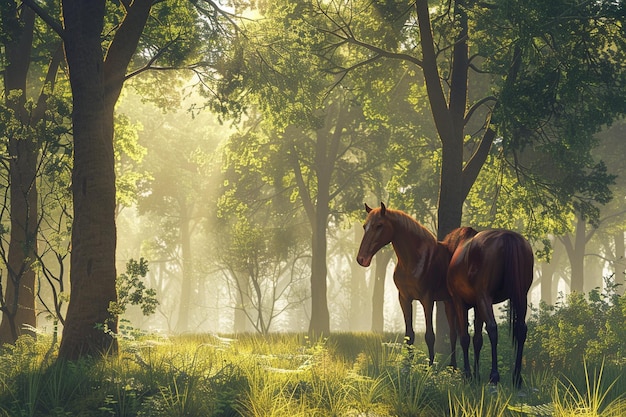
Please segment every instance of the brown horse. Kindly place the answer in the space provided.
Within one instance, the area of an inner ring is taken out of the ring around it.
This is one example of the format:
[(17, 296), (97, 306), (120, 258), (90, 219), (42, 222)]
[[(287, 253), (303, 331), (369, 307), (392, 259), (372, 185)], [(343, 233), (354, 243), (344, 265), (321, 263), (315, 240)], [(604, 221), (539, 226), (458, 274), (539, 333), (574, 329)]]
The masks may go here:
[[(492, 362), (490, 382), (497, 383), (500, 379), (497, 363), (497, 351), (498, 333), (492, 305), (510, 299), (510, 325), (512, 329), (515, 355), (513, 382), (517, 387), (522, 386), (521, 367), (523, 347), (527, 332), (525, 320), (527, 309), (527, 295), (533, 279), (533, 251), (527, 240), (516, 232), (505, 230), (490, 230), (478, 232), (470, 228), (461, 228), (452, 232), (444, 241), (453, 254), (448, 270), (447, 285), (455, 309), (464, 360), (464, 371), (467, 377), (471, 375), (468, 353), (470, 338), (468, 332), (468, 310), (473, 307), (475, 314), (474, 357), (475, 378), (479, 378), (479, 355), (482, 344), (482, 328), (484, 322), (491, 344)], [(453, 357), (455, 348), (453, 343)]]
[[(365, 231), (357, 257), (358, 263), (365, 267), (369, 266), (375, 253), (390, 242), (393, 246), (397, 257), (397, 263), (394, 273), (394, 281), (399, 293), (399, 299), (405, 322), (407, 343), (413, 345), (415, 337), (412, 321), (412, 300), (419, 300), (423, 306), (426, 325), (425, 338), (429, 353), (429, 361), (432, 366), (434, 358), (434, 347), (435, 337), (433, 329), (432, 314), (435, 301), (444, 301), (448, 320), (455, 320), (454, 313), (446, 286), (446, 275), (451, 255), (446, 246), (438, 242), (433, 234), (404, 212), (388, 209), (381, 202), (381, 207), (373, 209), (365, 205), (368, 214), (364, 226)], [(456, 345), (456, 333), (452, 332), (452, 345)], [(453, 355), (451, 366), (457, 366)]]

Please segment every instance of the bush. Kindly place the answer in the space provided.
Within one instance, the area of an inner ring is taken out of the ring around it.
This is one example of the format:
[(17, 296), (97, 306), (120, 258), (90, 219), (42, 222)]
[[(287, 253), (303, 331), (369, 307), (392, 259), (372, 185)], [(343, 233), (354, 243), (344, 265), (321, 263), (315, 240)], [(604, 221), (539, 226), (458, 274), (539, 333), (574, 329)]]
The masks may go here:
[(607, 278), (604, 290), (595, 289), (589, 293), (588, 297), (579, 293), (571, 293), (554, 306), (541, 303), (538, 309), (534, 309), (528, 321), (529, 329), (527, 342), (525, 346), (525, 355), (530, 368), (539, 369), (546, 368), (566, 370), (579, 367), (584, 358), (591, 363), (598, 363), (604, 360), (618, 364), (623, 363), (626, 355), (626, 300), (617, 293), (617, 286), (611, 278)]

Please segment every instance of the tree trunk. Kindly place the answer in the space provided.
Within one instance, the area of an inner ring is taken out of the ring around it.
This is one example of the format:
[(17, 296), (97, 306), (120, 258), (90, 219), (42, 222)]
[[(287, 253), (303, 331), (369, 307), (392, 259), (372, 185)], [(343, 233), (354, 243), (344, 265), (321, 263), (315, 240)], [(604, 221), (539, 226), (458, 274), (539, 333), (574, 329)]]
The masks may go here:
[(570, 284), (570, 291), (582, 293), (584, 289), (584, 260), (586, 241), (586, 222), (581, 216), (577, 216), (577, 221), (576, 228), (574, 232), (574, 241), (567, 235), (563, 240), (563, 242), (567, 252), (570, 264), (571, 273)]
[[(117, 319), (108, 312), (109, 304), (117, 300), (115, 284), (116, 280), (115, 257), (116, 240), (115, 213), (115, 182), (113, 148), (113, 109), (105, 106), (105, 79), (100, 37), (103, 23), (105, 1), (99, 0), (87, 2), (63, 0), (63, 14), (66, 34), (65, 47), (73, 96), (74, 161), (72, 180), (74, 211), (72, 234), (71, 273), (71, 295), (59, 353), (60, 358), (72, 360), (87, 355), (92, 356), (117, 352), (117, 341), (110, 332), (117, 333)], [(102, 326), (106, 326), (109, 331), (104, 331)]]
[(549, 305), (554, 304), (553, 299), (552, 286), (554, 278), (554, 274), (556, 271), (555, 264), (551, 262), (545, 262), (540, 265), (541, 274), (540, 283), (540, 293), (541, 291), (540, 300)]
[[(37, 259), (37, 241), (38, 221), (36, 177), (36, 171), (38, 152), (38, 143), (29, 131), (31, 126), (31, 114), (25, 110), (26, 94), (26, 80), (29, 68), (35, 15), (31, 9), (23, 8), (20, 17), (16, 9), (12, 15), (2, 17), (23, 24), (15, 38), (15, 42), (9, 42), (4, 45), (8, 62), (4, 72), (4, 83), (6, 103), (15, 113), (21, 127), (19, 133), (9, 138), (10, 214), (11, 227), (7, 269), (7, 278), (0, 327), (0, 343), (14, 343), (21, 334), (34, 334), (29, 330), (25, 330), (24, 325), (36, 327), (35, 298), (35, 272), (32, 268), (32, 263)], [(8, 100), (10, 93), (16, 91), (21, 93), (18, 100)]]
[(236, 333), (244, 333), (248, 331), (249, 323), (248, 317), (246, 313), (247, 306), (249, 302), (249, 277), (245, 271), (243, 271), (234, 273), (237, 287), (237, 305), (234, 311), (233, 331)]
[(294, 173), (302, 202), (311, 226), (312, 233), (311, 240), (312, 253), (311, 264), (311, 319), (309, 325), (309, 333), (311, 337), (318, 337), (330, 335), (330, 318), (327, 295), (327, 229), (330, 211), (332, 175), (339, 150), (339, 145), (344, 131), (349, 110), (349, 104), (341, 102), (335, 103), (336, 109), (332, 107), (327, 110), (325, 126), (316, 131), (314, 167), (317, 185), (315, 199), (311, 195), (312, 190), (308, 187), (303, 177), (296, 151), (292, 153)]
[(626, 284), (626, 275), (625, 250), (625, 242), (624, 231), (620, 231), (614, 233), (613, 240), (614, 238), (615, 253), (613, 265), (614, 271), (614, 276), (615, 284), (620, 284), (617, 288), (618, 293), (623, 296), (624, 292), (624, 287)]
[(389, 249), (383, 249), (377, 253), (375, 261), (376, 263), (373, 280), (372, 307), (372, 319), (371, 330), (374, 332), (380, 333), (384, 332), (384, 310), (385, 284), (387, 271), (387, 267), (393, 255), (393, 251)]
[(553, 250), (550, 262), (541, 263), (541, 300), (549, 305), (553, 305), (555, 301), (554, 288), (556, 287), (556, 283), (554, 277), (562, 252), (562, 245), (560, 245), (558, 239), (554, 239), (553, 244)]
[(190, 310), (192, 303), (194, 278), (193, 271), (193, 266), (191, 250), (191, 235), (190, 230), (186, 204), (183, 200), (180, 205), (180, 210), (182, 217), (179, 223), (181, 246), (182, 281), (177, 323), (176, 328), (177, 332), (182, 333), (189, 330), (189, 322)]
[(14, 343), (21, 334), (34, 334), (31, 330), (25, 330), (24, 325), (36, 327), (35, 296), (35, 272), (32, 267), (37, 255), (37, 233), (38, 227), (37, 214), (37, 191), (35, 183), (37, 156), (37, 143), (31, 138), (16, 139), (12, 137), (10, 141), (11, 215), (11, 232), (8, 259), (8, 276), (5, 294), (5, 307), (0, 328), (0, 343)]
[[(127, 13), (118, 28), (103, 60), (101, 39), (105, 10), (105, 0), (62, 0), (65, 51), (73, 97), (74, 164), (72, 178), (72, 189), (74, 205), (74, 216), (72, 232), (71, 277), (71, 291), (66, 320), (59, 352), (59, 359), (76, 359), (82, 356), (117, 352), (117, 341), (111, 333), (117, 331), (117, 318), (109, 315), (109, 304), (117, 300), (115, 259), (116, 239), (115, 212), (115, 179), (113, 145), (113, 120), (114, 108), (124, 83), (126, 69), (137, 46), (152, 5), (152, 0), (137, 0), (126, 6)], [(102, 325), (107, 325), (109, 331), (103, 332)]]
[[(366, 269), (362, 267), (355, 261), (351, 253), (347, 258), (350, 266), (350, 275), (349, 279), (350, 285), (350, 301), (348, 327), (349, 331), (361, 331), (365, 330), (364, 315), (365, 311), (364, 299), (364, 295), (366, 287)], [(362, 235), (362, 230), (356, 223), (352, 229), (354, 241), (358, 243)]]
[(311, 283), (311, 319), (309, 327), (309, 333), (314, 337), (328, 336), (330, 333), (330, 318), (327, 297), (327, 266), (326, 262), (327, 244), (326, 236), (328, 216), (328, 210), (320, 202), (318, 193), (318, 202), (316, 211), (315, 222), (313, 225), (312, 242)]
[[(584, 263), (584, 273), (583, 290), (586, 294), (597, 288), (601, 290), (601, 291), (605, 289), (604, 284), (604, 277), (603, 273), (604, 261), (600, 257), (594, 256), (589, 256)], [(597, 250), (599, 251), (599, 246)], [(598, 253), (594, 251), (593, 253)]]

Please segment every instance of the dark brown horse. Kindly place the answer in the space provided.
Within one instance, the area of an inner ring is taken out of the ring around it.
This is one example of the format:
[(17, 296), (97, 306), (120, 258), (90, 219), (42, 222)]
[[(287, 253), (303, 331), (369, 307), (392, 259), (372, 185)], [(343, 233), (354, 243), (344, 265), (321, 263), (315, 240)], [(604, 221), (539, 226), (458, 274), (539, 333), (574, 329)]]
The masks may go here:
[(515, 359), (513, 382), (518, 388), (522, 383), (521, 372), (522, 353), (527, 331), (525, 320), (527, 309), (527, 295), (533, 279), (533, 251), (527, 240), (516, 232), (505, 230), (490, 230), (478, 232), (470, 228), (461, 228), (452, 232), (443, 242), (453, 253), (448, 271), (447, 286), (455, 308), (464, 360), (464, 371), (467, 376), (471, 375), (468, 353), (470, 338), (468, 332), (468, 310), (473, 307), (475, 314), (474, 357), (475, 378), (479, 378), (479, 355), (482, 344), (482, 328), (484, 322), (491, 343), (492, 363), (489, 382), (498, 383), (500, 378), (497, 363), (497, 351), (498, 333), (492, 305), (510, 299), (510, 313), (509, 318), (513, 336)]
[[(364, 226), (365, 231), (357, 257), (358, 264), (368, 267), (375, 253), (387, 244), (392, 243), (397, 257), (397, 262), (394, 274), (394, 281), (399, 293), (399, 299), (405, 321), (407, 342), (410, 346), (414, 343), (415, 335), (412, 322), (412, 300), (419, 300), (423, 306), (426, 325), (425, 341), (428, 347), (430, 365), (434, 359), (434, 347), (435, 337), (433, 329), (432, 314), (435, 301), (444, 301), (449, 322), (455, 318), (446, 285), (446, 275), (451, 255), (446, 246), (438, 242), (433, 234), (404, 212), (388, 209), (381, 202), (381, 207), (373, 209), (365, 205), (368, 214)], [(456, 366), (453, 355), (451, 365)], [(455, 345), (456, 333), (451, 342)]]

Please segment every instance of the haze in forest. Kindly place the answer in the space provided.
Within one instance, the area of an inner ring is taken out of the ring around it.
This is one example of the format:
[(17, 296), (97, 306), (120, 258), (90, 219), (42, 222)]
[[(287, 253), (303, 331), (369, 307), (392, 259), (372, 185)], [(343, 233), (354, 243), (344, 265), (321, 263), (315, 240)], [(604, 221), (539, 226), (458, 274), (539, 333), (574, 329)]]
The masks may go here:
[[(565, 1), (536, 6), (526, 14), (526, 2), (510, 2), (511, 10), (461, 2), (305, 2), (291, 1), (235, 3), (218, 8), (213, 1), (178, 2), (90, 4), (94, 13), (68, 7), (63, 19), (55, 6), (33, 7), (33, 1), (13, 3), (2, 30), (3, 95), (0, 236), (3, 321), (0, 340), (14, 341), (20, 333), (61, 332), (65, 323), (72, 338), (60, 355), (72, 358), (115, 345), (114, 333), (138, 330), (163, 334), (373, 331), (402, 332), (404, 324), (392, 278), (395, 259), (390, 246), (376, 255), (373, 265), (363, 269), (355, 260), (365, 217), (364, 203), (405, 210), (441, 239), (458, 225), (517, 230), (530, 240), (536, 253), (535, 280), (529, 296), (531, 306), (557, 303), (568, 293), (614, 288), (623, 293), (626, 216), (624, 167), (626, 95), (622, 1), (572, 5)], [(422, 309), (416, 308), (417, 330), (423, 330)]]

